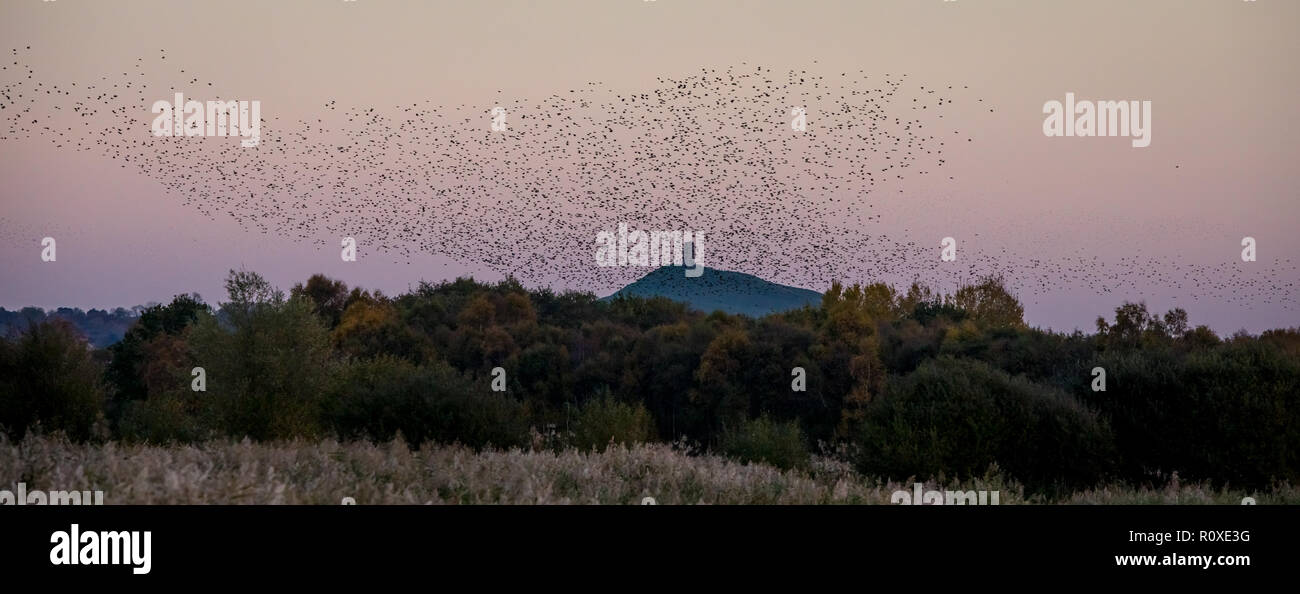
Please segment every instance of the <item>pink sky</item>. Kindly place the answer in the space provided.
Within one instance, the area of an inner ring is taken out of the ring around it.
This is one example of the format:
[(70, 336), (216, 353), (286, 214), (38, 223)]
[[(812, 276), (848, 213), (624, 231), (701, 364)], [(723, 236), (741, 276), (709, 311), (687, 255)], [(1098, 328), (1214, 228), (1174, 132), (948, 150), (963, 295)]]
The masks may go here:
[[(485, 110), (507, 98), (538, 99), (596, 82), (623, 94), (659, 87), (657, 80), (746, 64), (782, 72), (906, 74), (911, 85), (966, 85), (963, 100), (941, 122), (976, 141), (950, 147), (941, 176), (914, 178), (875, 191), (872, 232), (938, 249), (938, 237), (958, 236), (965, 254), (1055, 262), (1060, 270), (1085, 270), (1067, 262), (1096, 257), (1088, 279), (1020, 279), (1029, 323), (1058, 329), (1091, 328), (1092, 320), (1128, 299), (1144, 299), (1155, 309), (1186, 307), (1192, 320), (1225, 332), (1298, 325), (1300, 185), (1294, 144), (1298, 129), (1300, 2), (1238, 0), (1043, 2), (917, 0), (822, 2), (631, 0), (568, 2), (261, 1), (197, 2), (59, 0), (0, 4), (5, 66), (18, 48), (47, 84), (107, 84), (129, 80), (163, 89), (175, 84), (199, 100), (215, 95), (261, 100), (263, 116), (289, 131), (296, 120), (332, 117), (321, 106), (388, 109), (421, 102)], [(0, 139), (0, 306), (126, 307), (196, 290), (215, 302), (226, 270), (244, 265), (285, 288), (316, 271), (395, 294), (418, 282), (470, 274), (483, 279), (501, 278), (490, 266), (430, 252), (403, 259), (376, 256), (351, 264), (339, 261), (336, 236), (321, 232), (317, 243), (251, 231), (223, 214), (210, 218), (159, 183), (100, 153), (59, 148), (47, 137)], [(1067, 91), (1089, 99), (1152, 101), (1152, 144), (1139, 150), (1120, 138), (1046, 138), (1042, 131), (1044, 101), (1063, 100)], [(156, 59), (162, 49), (170, 66), (216, 85), (191, 88), (174, 70), (137, 76), (137, 58)], [(807, 288), (806, 274), (786, 267), (742, 271)], [(1259, 240), (1259, 261), (1247, 265), (1238, 258), (1243, 235)], [(59, 238), (58, 262), (40, 262), (40, 237)], [(945, 290), (957, 282), (938, 268), (924, 278)], [(0, 85), (10, 85), (26, 75), (16, 69), (0, 72)], [(139, 133), (147, 135), (152, 113), (138, 111)], [(605, 295), (618, 286), (571, 286)], [(1143, 271), (1163, 268), (1179, 282)], [(871, 264), (854, 262), (855, 275)]]

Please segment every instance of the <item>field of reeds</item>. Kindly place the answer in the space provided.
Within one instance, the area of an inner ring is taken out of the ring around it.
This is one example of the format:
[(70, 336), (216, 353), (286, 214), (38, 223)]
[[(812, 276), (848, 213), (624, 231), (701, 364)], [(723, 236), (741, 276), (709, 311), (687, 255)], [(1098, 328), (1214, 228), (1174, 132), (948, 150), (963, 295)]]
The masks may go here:
[[(717, 455), (703, 455), (667, 444), (612, 446), (603, 451), (523, 449), (476, 451), (467, 447), (430, 445), (416, 450), (399, 439), (386, 443), (319, 441), (258, 442), (223, 440), (176, 446), (74, 443), (58, 437), (30, 436), (18, 442), (0, 440), (0, 489), (13, 490), (18, 482), (25, 482), (28, 490), (102, 490), (106, 504), (335, 504), (350, 496), (359, 504), (636, 504), (651, 496), (659, 504), (889, 504), (892, 492), (912, 489), (912, 477), (888, 480), (858, 475), (849, 464), (816, 455), (805, 470), (782, 470), (760, 463), (740, 463)], [(1160, 489), (1104, 488), (1081, 491), (1057, 500), (1025, 496), (1022, 486), (1002, 479), (995, 468), (985, 478), (958, 482), (924, 480), (927, 489), (1000, 491), (1000, 504), (1240, 504), (1243, 497), (1254, 496), (1259, 504), (1300, 504), (1300, 490), (1285, 485), (1260, 493), (1179, 483), (1176, 479)]]

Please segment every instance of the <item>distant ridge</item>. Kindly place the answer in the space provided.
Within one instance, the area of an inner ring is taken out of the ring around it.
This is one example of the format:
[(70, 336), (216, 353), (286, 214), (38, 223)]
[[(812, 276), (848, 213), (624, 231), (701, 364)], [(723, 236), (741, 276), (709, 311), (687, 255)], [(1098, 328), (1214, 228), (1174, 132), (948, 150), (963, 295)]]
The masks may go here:
[(701, 277), (691, 278), (685, 276), (685, 268), (678, 266), (665, 266), (655, 270), (604, 299), (612, 299), (620, 295), (645, 297), (660, 296), (685, 303), (696, 309), (709, 313), (718, 310), (733, 314), (742, 314), (757, 317), (772, 313), (798, 309), (806, 305), (820, 305), (821, 294), (811, 290), (774, 283), (749, 274), (707, 268)]

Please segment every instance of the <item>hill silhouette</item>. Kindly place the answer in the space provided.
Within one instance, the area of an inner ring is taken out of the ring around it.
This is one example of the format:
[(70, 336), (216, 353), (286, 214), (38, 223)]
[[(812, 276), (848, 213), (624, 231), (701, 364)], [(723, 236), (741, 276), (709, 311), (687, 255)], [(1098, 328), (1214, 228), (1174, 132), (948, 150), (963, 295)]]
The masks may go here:
[(718, 310), (733, 314), (743, 314), (756, 317), (771, 313), (801, 308), (805, 305), (817, 306), (821, 300), (821, 294), (811, 290), (774, 283), (750, 274), (706, 268), (702, 276), (694, 278), (686, 277), (682, 267), (667, 266), (659, 268), (603, 299), (613, 299), (621, 295), (646, 297), (659, 296), (686, 303), (693, 308), (706, 312)]

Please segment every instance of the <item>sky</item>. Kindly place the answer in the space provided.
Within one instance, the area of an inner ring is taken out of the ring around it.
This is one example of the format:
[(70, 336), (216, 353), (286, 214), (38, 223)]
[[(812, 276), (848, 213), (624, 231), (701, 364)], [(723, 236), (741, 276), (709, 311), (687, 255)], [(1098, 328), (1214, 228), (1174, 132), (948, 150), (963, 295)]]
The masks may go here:
[[(1031, 326), (1090, 330), (1096, 317), (1131, 299), (1157, 310), (1185, 307), (1192, 321), (1225, 332), (1299, 326), (1300, 180), (1294, 144), (1300, 125), (1294, 102), (1300, 95), (1300, 3), (1284, 0), (1097, 0), (1092, 2), (968, 0), (753, 1), (615, 0), (526, 2), (298, 1), (31, 0), (0, 3), (1, 83), (10, 93), (0, 150), (0, 307), (128, 307), (194, 291), (218, 302), (227, 269), (256, 269), (283, 289), (317, 272), (390, 294), (462, 274), (493, 281), (521, 268), (529, 284), (609, 293), (634, 276), (552, 273), (548, 260), (577, 271), (595, 216), (570, 212), (572, 227), (534, 212), (545, 205), (496, 192), (467, 198), (467, 214), (426, 215), (428, 234), (390, 253), (366, 244), (357, 263), (340, 260), (337, 237), (370, 213), (366, 201), (353, 214), (329, 216), (336, 203), (320, 198), (301, 233), (266, 232), (243, 216), (285, 197), (256, 191), (233, 212), (212, 196), (238, 185), (212, 181), (210, 156), (232, 154), (228, 139), (165, 139), (186, 149), (147, 153), (153, 113), (132, 107), (114, 150), (75, 150), (73, 136), (94, 147), (97, 130), (42, 90), (103, 91), (131, 80), (145, 106), (180, 89), (190, 98), (255, 98), (276, 135), (265, 151), (320, 119), (341, 143), (350, 129), (343, 114), (372, 108), (391, 115), (419, 103), (441, 114), (479, 114), (498, 104), (527, 106), (598, 82), (602, 98), (634, 95), (704, 71), (808, 72), (837, 84), (841, 73), (904, 81), (904, 93), (953, 86), (955, 102), (924, 122), (957, 140), (945, 144), (941, 173), (883, 180), (867, 196), (807, 195), (777, 221), (725, 210), (702, 219), (692, 197), (655, 193), (654, 204), (678, 206), (717, 239), (716, 263), (775, 281), (824, 291), (826, 279), (904, 284), (916, 278), (949, 291), (972, 272), (1009, 268)], [(1127, 138), (1058, 138), (1043, 135), (1044, 102), (1063, 101), (1069, 92), (1081, 99), (1151, 101), (1151, 146), (1134, 149)], [(483, 145), (452, 144), (450, 133), (427, 137), (412, 161), (440, 152), (510, 174)], [(831, 242), (830, 252), (742, 252), (744, 243), (767, 242), (781, 220), (801, 242)], [(314, 153), (289, 156), (250, 152), (226, 172), (251, 177), (250, 160), (269, 159), (282, 169), (338, 166)], [(370, 235), (395, 246), (403, 235), (391, 228), (418, 211), (377, 212)], [(511, 270), (464, 246), (478, 236), (491, 245), (517, 246)], [(67, 135), (61, 137), (12, 118), (28, 105)], [(519, 154), (533, 172), (556, 172), (570, 160)], [(635, 218), (626, 196), (611, 196), (607, 222)], [(565, 194), (583, 189), (561, 174), (553, 208), (579, 207)], [(958, 237), (960, 268), (940, 260), (939, 239)], [(41, 261), (43, 236), (58, 239), (56, 262)], [(664, 180), (695, 175), (685, 164), (657, 170)], [(1242, 262), (1242, 237), (1256, 239), (1257, 260)], [(145, 174), (131, 156), (161, 155)], [(438, 176), (419, 193), (462, 182)], [(635, 141), (630, 128), (611, 135), (625, 148)], [(809, 125), (843, 120), (813, 110)], [(186, 188), (187, 174), (206, 180), (202, 188)], [(734, 121), (711, 112), (705, 122)], [(488, 126), (471, 115), (466, 126)]]

